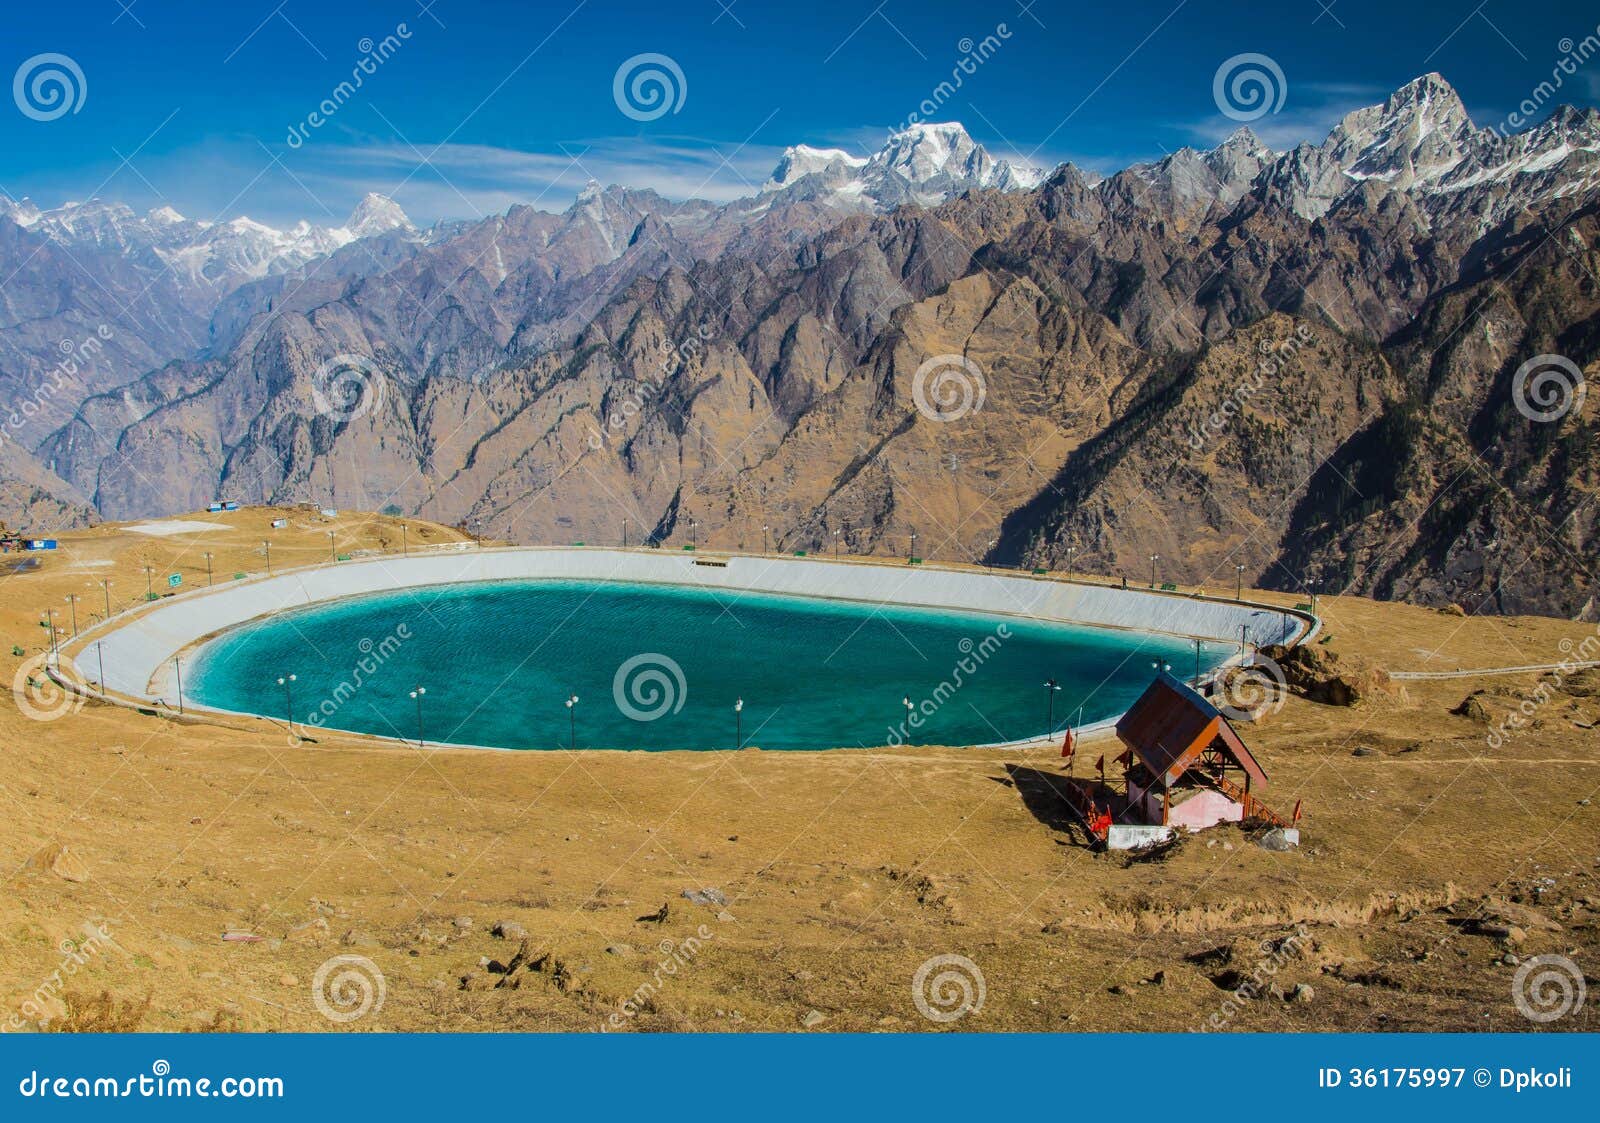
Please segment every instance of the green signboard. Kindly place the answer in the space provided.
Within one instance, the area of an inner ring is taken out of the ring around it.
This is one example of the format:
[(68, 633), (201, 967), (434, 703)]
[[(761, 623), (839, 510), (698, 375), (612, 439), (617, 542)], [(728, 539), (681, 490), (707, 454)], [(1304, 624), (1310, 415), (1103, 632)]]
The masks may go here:
[(174, 588), (181, 586), (182, 582), (182, 575), (178, 573), (173, 573), (168, 576), (167, 581), (169, 587)]

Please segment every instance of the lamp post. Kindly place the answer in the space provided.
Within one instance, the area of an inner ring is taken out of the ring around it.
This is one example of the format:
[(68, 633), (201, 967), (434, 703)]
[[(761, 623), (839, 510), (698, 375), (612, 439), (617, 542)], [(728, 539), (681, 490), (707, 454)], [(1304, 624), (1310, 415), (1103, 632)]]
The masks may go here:
[(1047, 739), (1054, 734), (1053, 712), (1054, 701), (1056, 694), (1060, 692), (1061, 688), (1057, 680), (1051, 676), (1043, 684), (1047, 692)]
[(1241, 564), (1235, 564), (1236, 574), (1236, 600), (1242, 600), (1242, 574), (1245, 567)]
[(178, 707), (178, 711), (181, 716), (184, 712), (183, 689), (181, 671), (181, 661), (178, 656), (174, 656), (173, 660), (176, 678), (176, 683)]
[(56, 631), (53, 619), (53, 609), (47, 608), (47, 619), (50, 637), (50, 645), (52, 653), (59, 659), (56, 637)]
[(102, 580), (105, 600), (105, 611), (106, 619), (109, 619), (111, 615), (111, 603), (109, 593), (110, 580)]
[(1195, 682), (1198, 687), (1201, 678), (1202, 648), (1202, 641), (1196, 637), (1195, 642)]
[(565, 704), (569, 712), (569, 749), (575, 750), (575, 712), (579, 697), (574, 693), (566, 699)]
[(410, 693), (410, 697), (415, 701), (418, 742), (419, 749), (425, 747), (422, 713), (422, 699), (426, 692), (425, 687), (418, 685)]
[(208, 581), (207, 582), (209, 588), (213, 583), (213, 556), (211, 552), (205, 552), (204, 556), (206, 560)]
[(742, 749), (743, 745), (742, 740), (742, 710), (744, 705), (742, 697), (737, 699), (734, 705), (734, 710), (736, 718), (736, 748)]
[(917, 537), (917, 533), (913, 530), (909, 532), (908, 541), (908, 564), (914, 563), (916, 550), (915, 544)]
[(902, 697), (902, 705), (905, 711), (906, 731), (907, 729), (906, 737), (909, 741), (910, 731), (910, 722), (915, 706), (908, 695)]
[(1075, 555), (1078, 550), (1077, 546), (1068, 546), (1067, 550), (1069, 561), (1068, 577), (1069, 581), (1073, 579), (1075, 571)]
[(99, 685), (102, 695), (105, 696), (106, 688), (103, 655), (103, 642), (97, 642), (96, 647), (99, 666)]
[(1150, 554), (1151, 570), (1151, 581), (1150, 585), (1151, 589), (1155, 589), (1157, 584), (1156, 576), (1157, 578), (1156, 564), (1159, 558), (1158, 554)]
[(147, 564), (144, 568), (146, 573), (147, 581), (147, 599), (153, 599), (152, 567)]
[(337, 560), (335, 544), (335, 536), (334, 532), (330, 530), (328, 534), (330, 545), (330, 563)]
[(402, 535), (402, 552), (403, 556), (408, 556), (408, 547), (407, 528), (406, 524), (401, 524), (400, 528)]
[(277, 680), (278, 685), (284, 688), (286, 703), (286, 719), (292, 736), (294, 732), (292, 693), (292, 686), (298, 677), (292, 673), (286, 676), (280, 676)]
[(770, 527), (764, 523), (762, 528), (763, 532), (763, 553), (770, 553), (769, 536)]
[[(994, 538), (990, 538), (987, 543), (985, 558), (987, 559), (992, 558), (993, 550), (998, 540)], [(985, 563), (988, 568), (993, 568), (993, 562), (986, 560)]]
[(697, 519), (690, 519), (691, 537), (691, 550), (697, 550), (698, 541), (697, 540)]
[(1154, 660), (1151, 665), (1152, 669), (1160, 673), (1170, 673), (1171, 669), (1171, 664), (1160, 660)]
[(76, 638), (78, 631), (78, 626), (76, 610), (76, 602), (78, 598), (78, 594), (68, 594), (67, 599), (71, 606), (72, 637)]
[(265, 555), (267, 573), (269, 577), (272, 575), (271, 558), (270, 553), (270, 541), (264, 539), (263, 544)]

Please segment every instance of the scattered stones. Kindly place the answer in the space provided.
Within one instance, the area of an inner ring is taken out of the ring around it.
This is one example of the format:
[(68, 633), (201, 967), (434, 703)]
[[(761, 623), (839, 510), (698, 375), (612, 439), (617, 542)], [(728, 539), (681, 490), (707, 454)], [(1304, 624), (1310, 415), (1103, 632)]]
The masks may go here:
[(284, 935), (284, 940), (289, 942), (316, 945), (324, 941), (329, 936), (329, 925), (326, 918), (320, 916), (289, 929)]
[(59, 843), (53, 843), (38, 851), (27, 865), (46, 870), (65, 881), (79, 883), (87, 881), (90, 875), (87, 865), (75, 855), (71, 853), (66, 845)]
[(1276, 852), (1284, 852), (1299, 847), (1299, 832), (1295, 828), (1272, 828), (1266, 832), (1257, 840), (1257, 844), (1264, 849)]
[(720, 922), (726, 923), (735, 921), (736, 917), (730, 912), (723, 910), (716, 913), (716, 919)]
[(632, 945), (624, 943), (608, 945), (604, 950), (607, 954), (622, 958), (626, 958), (631, 957), (635, 954), (635, 950)]
[(717, 888), (705, 888), (700, 890), (685, 889), (680, 894), (683, 898), (695, 904), (722, 907), (728, 904), (727, 897)]
[(502, 920), (495, 923), (491, 930), (491, 934), (496, 938), (520, 940), (528, 938), (529, 933), (525, 926), (513, 920)]
[(1289, 995), (1289, 1001), (1298, 1004), (1309, 1004), (1315, 999), (1315, 989), (1309, 984), (1303, 983), (1296, 983)]
[(1378, 755), (1377, 750), (1368, 746), (1357, 746), (1353, 751), (1351, 755), (1355, 757), (1366, 757)]
[(800, 1019), (800, 1023), (803, 1028), (809, 1029), (814, 1028), (824, 1023), (827, 1019), (826, 1015), (815, 1009), (811, 1009)]
[(452, 923), (455, 928), (463, 931), (472, 929), (473, 925), (473, 919), (468, 916), (462, 915), (454, 918)]
[(289, 973), (284, 973), (279, 978), (279, 982), (281, 986), (288, 988), (298, 987), (299, 983), (298, 977)]

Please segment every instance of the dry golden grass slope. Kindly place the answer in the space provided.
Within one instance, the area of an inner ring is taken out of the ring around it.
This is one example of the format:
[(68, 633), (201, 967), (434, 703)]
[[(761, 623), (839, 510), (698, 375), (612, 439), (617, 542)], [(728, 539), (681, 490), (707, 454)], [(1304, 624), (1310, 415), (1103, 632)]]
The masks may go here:
[[(1192, 837), (1157, 862), (1091, 852), (1047, 786), (1062, 763), (1054, 753), (959, 748), (791, 753), (482, 752), (394, 747), (336, 735), (297, 745), (272, 723), (187, 724), (93, 703), (54, 722), (27, 720), (9, 695), (0, 706), (0, 1003), (4, 1028), (586, 1030), (699, 1030), (1532, 1029), (1511, 999), (1518, 960), (1559, 953), (1593, 974), (1600, 959), (1600, 811), (1600, 700), (1596, 672), (1562, 677), (1559, 691), (1533, 673), (1406, 683), (1404, 700), (1339, 709), (1296, 698), (1245, 732), (1270, 773), (1275, 807), (1305, 799), (1304, 846), (1271, 853), (1234, 828)], [(292, 526), (272, 533), (274, 566), (319, 561), (329, 550), (399, 549), (399, 523), (377, 517), (249, 510), (190, 518), (227, 528), (158, 538), (111, 525), (69, 535), (37, 567), (0, 575), (7, 680), (48, 642), (38, 621), (76, 592), (81, 624), (100, 610), (107, 579), (117, 608), (143, 594), (145, 565), (203, 580), (207, 550), (219, 574), (261, 571), (269, 518), (287, 513)], [(1467, 618), (1399, 605), (1340, 598), (1322, 602), (1332, 649), (1402, 671), (1556, 663), (1594, 627), (1545, 619)], [(918, 967), (938, 955), (964, 955), (982, 975), (982, 1006), (950, 1022), (924, 1017), (913, 993)], [(355, 1011), (361, 991), (337, 986), (339, 956), (362, 957), (351, 969), (382, 974), (382, 1003), (343, 1023), (324, 1016)], [(1490, 723), (1546, 683), (1530, 729), (1489, 748)], [(412, 545), (460, 539), (457, 531), (411, 522)], [(1592, 1005), (1548, 1024), (1549, 1029), (1597, 1029)], [(1253, 1001), (1231, 996), (1254, 973), (1264, 989)], [(683, 890), (717, 890), (707, 905), (684, 898)], [(1451, 712), (1481, 689), (1467, 716)]]

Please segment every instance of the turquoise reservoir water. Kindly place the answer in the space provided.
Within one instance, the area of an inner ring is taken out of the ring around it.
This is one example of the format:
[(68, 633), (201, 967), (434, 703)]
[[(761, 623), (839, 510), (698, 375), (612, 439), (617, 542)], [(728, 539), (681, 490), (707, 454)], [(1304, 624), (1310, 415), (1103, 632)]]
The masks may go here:
[[(205, 646), (185, 673), (188, 695), (207, 705), (283, 718), (292, 703), (295, 722), (417, 740), (418, 712), (410, 693), (420, 684), (422, 740), (521, 749), (580, 747), (643, 749), (724, 749), (740, 743), (781, 750), (895, 744), (971, 745), (1035, 737), (1047, 729), (1047, 678), (1056, 678), (1055, 728), (1122, 712), (1151, 680), (1153, 660), (1167, 661), (1183, 677), (1195, 671), (1194, 644), (1169, 638), (960, 613), (740, 593), (588, 582), (499, 582), (454, 585), (350, 599), (282, 614), (232, 630)], [(1206, 670), (1227, 655), (1221, 644), (1201, 652)], [(287, 691), (276, 680), (296, 676)]]

